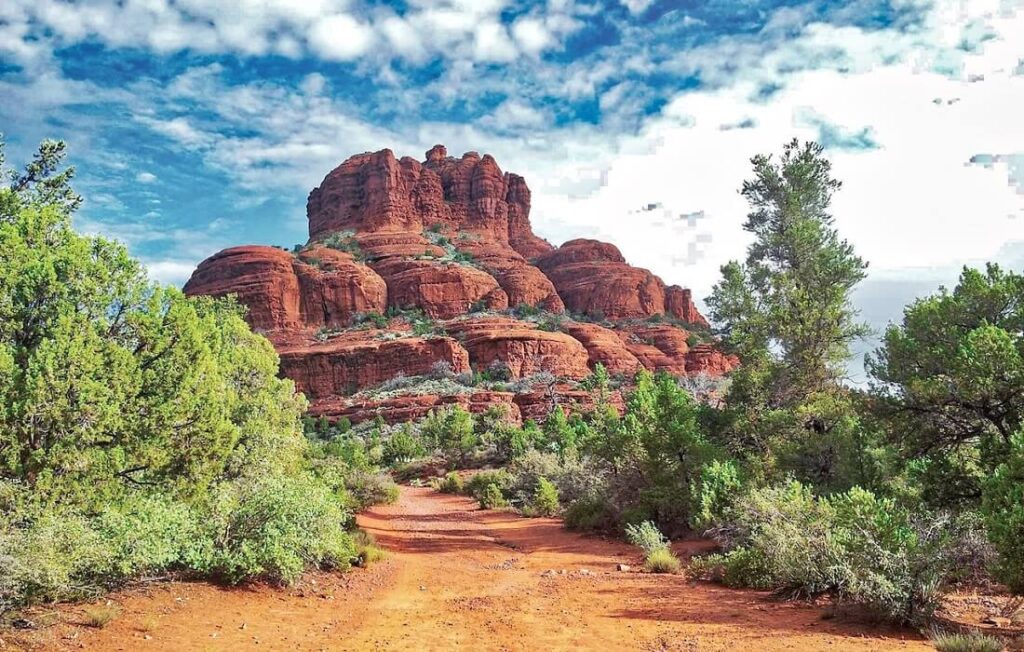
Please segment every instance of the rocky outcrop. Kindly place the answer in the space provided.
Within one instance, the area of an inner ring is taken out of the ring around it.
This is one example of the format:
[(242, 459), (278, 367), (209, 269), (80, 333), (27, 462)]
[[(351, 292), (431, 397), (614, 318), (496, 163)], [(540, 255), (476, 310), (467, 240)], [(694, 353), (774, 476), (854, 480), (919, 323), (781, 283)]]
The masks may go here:
[(549, 372), (558, 377), (581, 378), (589, 375), (587, 351), (578, 341), (565, 333), (544, 331), (529, 323), (507, 318), (480, 318), (455, 321), (446, 326), (448, 332), (456, 337), (469, 352), (472, 365), (478, 370), (484, 370), (497, 363), (505, 364), (513, 378), (522, 378), (541, 372)]
[[(610, 373), (628, 378), (643, 368), (682, 374), (725, 374), (737, 365), (735, 359), (690, 335), (708, 328), (688, 289), (666, 283), (648, 270), (628, 264), (615, 245), (588, 239), (571, 240), (557, 249), (533, 233), (530, 222), (531, 193), (523, 177), (502, 171), (492, 156), (469, 152), (456, 158), (437, 145), (420, 161), (384, 150), (353, 156), (331, 171), (307, 199), (310, 242), (295, 252), (260, 246), (237, 247), (220, 252), (201, 263), (184, 289), (189, 295), (233, 295), (248, 308), (248, 323), (267, 335), (280, 353), (282, 371), (310, 398), (312, 413), (358, 420), (382, 415), (389, 423), (420, 417), (435, 407), (457, 403), (477, 412), (496, 405), (509, 410), (511, 418), (544, 418), (553, 404), (585, 406), (590, 395), (571, 384), (601, 363)], [(401, 375), (419, 376), (447, 369), (455, 373), (489, 370), (494, 365), (506, 367), (514, 380), (549, 371), (557, 380), (543, 379), (547, 386), (513, 393), (484, 391), (454, 382), (422, 385), (446, 395), (424, 395), (411, 388), (404, 396), (360, 391)], [(566, 319), (566, 310), (582, 320)]]
[(699, 311), (692, 299), (691, 290), (675, 285), (665, 288), (665, 307), (666, 313), (684, 322), (703, 328), (709, 328), (709, 324), (705, 318)]
[(687, 374), (704, 374), (714, 377), (719, 377), (733, 370), (739, 366), (739, 359), (733, 355), (726, 355), (710, 344), (702, 344), (694, 347), (687, 355), (686, 370)]
[(565, 307), (552, 282), (537, 268), (529, 264), (524, 257), (511, 248), (473, 239), (461, 239), (456, 242), (457, 249), (472, 257), (476, 265), (485, 270), (493, 276), (507, 295), (509, 307), (515, 307), (524, 305), (558, 313), (563, 312)]
[(361, 389), (379, 384), (400, 375), (427, 375), (437, 362), (447, 363), (456, 374), (470, 369), (469, 354), (456, 340), (442, 337), (429, 339), (410, 337), (398, 339), (387, 339), (388, 331), (367, 330), (344, 333), (325, 341), (301, 345), (289, 344), (279, 345), (281, 374), (295, 381), (297, 389), (313, 399), (335, 396), (348, 396)]
[(619, 334), (627, 349), (637, 357), (645, 368), (654, 371), (664, 371), (678, 375), (686, 375), (686, 357), (689, 351), (688, 339), (689, 332), (668, 324), (643, 324), (625, 327)]
[(510, 392), (476, 391), (478, 392), (443, 395), (430, 394), (398, 396), (376, 400), (355, 398), (351, 400), (334, 397), (312, 401), (309, 412), (317, 416), (324, 416), (333, 421), (344, 417), (354, 424), (380, 417), (388, 424), (402, 423), (423, 418), (432, 410), (458, 405), (474, 414), (481, 414), (493, 408), (501, 410), (509, 422), (518, 425), (522, 422), (519, 406), (514, 402), (516, 395)]
[(631, 376), (644, 367), (638, 358), (627, 346), (623, 339), (614, 331), (595, 324), (571, 322), (564, 326), (565, 331), (585, 347), (588, 354), (588, 364), (592, 370), (597, 364), (603, 365), (609, 373)]
[(306, 250), (299, 257), (274, 247), (258, 246), (245, 246), (225, 250), (202, 262), (183, 289), (188, 295), (233, 296), (248, 309), (247, 320), (254, 329), (268, 332), (284, 329), (315, 329), (347, 326), (356, 313), (384, 310), (387, 304), (387, 287), (383, 279), (367, 266), (355, 262), (350, 254), (318, 247)]
[(613, 245), (593, 240), (578, 239), (568, 242), (557, 249), (540, 257), (535, 263), (552, 281), (559, 295), (570, 311), (600, 319), (619, 319), (642, 318), (665, 313), (664, 283), (650, 272), (627, 264), (618, 249)]
[[(591, 392), (583, 391), (567, 385), (556, 385), (549, 389), (542, 389), (516, 394), (514, 400), (519, 409), (520, 416), (524, 420), (531, 419), (536, 422), (543, 422), (556, 406), (560, 407), (568, 413), (574, 411), (586, 412), (592, 410), (594, 406), (595, 396)], [(624, 410), (625, 406), (621, 393), (613, 390), (607, 397), (607, 403), (621, 414)]]
[(307, 203), (310, 238), (314, 239), (342, 231), (360, 233), (405, 232), (418, 233), (433, 225), (440, 225), (448, 230), (475, 234), (490, 242), (506, 245), (526, 257), (533, 257), (552, 249), (551, 245), (534, 235), (529, 223), (530, 193), (522, 177), (503, 173), (492, 156), (468, 152), (458, 159), (448, 156), (445, 147), (438, 145), (427, 152), (425, 163), (407, 157), (398, 160), (390, 149), (353, 156), (327, 175), (323, 182), (310, 193)]
[(466, 265), (420, 260), (389, 258), (384, 261), (373, 263), (373, 267), (386, 281), (388, 288), (388, 305), (400, 309), (420, 307), (428, 316), (439, 319), (449, 319), (468, 313), (473, 308), (499, 310), (508, 308), (508, 296), (492, 276), (481, 270)]

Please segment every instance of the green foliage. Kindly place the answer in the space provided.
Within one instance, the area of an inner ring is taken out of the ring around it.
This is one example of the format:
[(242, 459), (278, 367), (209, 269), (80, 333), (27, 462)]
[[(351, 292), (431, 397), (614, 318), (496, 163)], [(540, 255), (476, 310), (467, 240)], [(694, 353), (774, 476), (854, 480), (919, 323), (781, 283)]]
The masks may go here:
[(487, 485), (483, 492), (478, 498), (481, 509), (497, 509), (509, 506), (508, 502), (497, 484), (492, 483)]
[(836, 448), (831, 439), (848, 440), (857, 424), (851, 422), (852, 408), (843, 398), (845, 392), (840, 385), (852, 342), (868, 333), (865, 326), (859, 323), (850, 299), (853, 288), (865, 277), (866, 265), (847, 242), (840, 239), (829, 211), (833, 193), (840, 188), (820, 145), (793, 141), (787, 144), (778, 160), (762, 155), (753, 158), (754, 178), (743, 183), (742, 193), (752, 208), (744, 228), (755, 236), (744, 262), (733, 261), (722, 267), (722, 278), (707, 301), (712, 319), (719, 324), (725, 345), (740, 355), (742, 366), (732, 374), (724, 439), (732, 453), (742, 456), (756, 478), (777, 479), (789, 472), (802, 479), (843, 489), (851, 486), (830, 454)]
[(350, 517), (324, 486), (305, 477), (287, 478), (279, 476), (250, 480), (223, 487), (215, 496), (212, 512), (204, 526), (209, 532), (212, 548), (203, 559), (195, 560), (195, 566), (233, 583), (255, 578), (288, 583), (296, 580), (307, 565), (329, 568), (346, 568), (356, 554), (352, 539), (345, 527)]
[(469, 495), (479, 500), (483, 500), (490, 486), (496, 487), (503, 495), (510, 489), (513, 479), (511, 475), (504, 469), (484, 471), (476, 473), (465, 483), (464, 492)]
[(673, 554), (669, 548), (663, 547), (652, 551), (646, 555), (645, 562), (645, 569), (653, 573), (674, 574), (679, 572), (681, 565), (679, 559)]
[(479, 442), (479, 438), (474, 428), (474, 422), (471, 414), (460, 406), (453, 406), (445, 409), (432, 410), (421, 424), (421, 433), (428, 446), (441, 452), (450, 463), (464, 463), (468, 455)]
[(354, 318), (354, 324), (358, 326), (371, 327), (379, 329), (383, 329), (387, 328), (389, 321), (388, 317), (376, 311), (369, 311), (371, 312), (357, 314)]
[(1024, 595), (1024, 517), (1024, 428), (1012, 438), (1011, 447), (1004, 463), (999, 466), (985, 482), (983, 495), (982, 510), (991, 541), (1000, 554), (996, 570), (1000, 579), (1015, 593)]
[(406, 426), (389, 437), (383, 444), (383, 463), (393, 465), (397, 463), (406, 463), (423, 456), (425, 452), (420, 439), (412, 433), (411, 429), (407, 423)]
[(604, 531), (613, 529), (617, 522), (617, 515), (615, 509), (606, 499), (597, 497), (585, 497), (570, 503), (566, 509), (563, 516), (566, 527), (571, 529), (587, 531), (594, 530)]
[(399, 496), (399, 489), (390, 475), (372, 470), (360, 468), (344, 468), (343, 475), (343, 486), (349, 497), (352, 509), (359, 510), (377, 504), (390, 504), (396, 502)]
[(530, 514), (541, 516), (556, 516), (560, 510), (559, 496), (557, 487), (545, 477), (539, 477), (533, 496), (528, 506)]
[(728, 552), (706, 558), (693, 565), (696, 572), (716, 570), (726, 584), (774, 590), (785, 595), (800, 596), (834, 595), (838, 600), (863, 607), (886, 619), (902, 622), (920, 622), (928, 618), (957, 558), (955, 530), (948, 519), (913, 518), (892, 501), (858, 488), (827, 498), (819, 498), (801, 483), (793, 482), (780, 486), (754, 490), (738, 501), (730, 513), (730, 523), (716, 533)]
[(977, 503), (983, 479), (1002, 463), (1009, 450), (1013, 433), (1021, 427), (1024, 416), (1024, 276), (989, 265), (985, 271), (965, 269), (952, 293), (943, 288), (936, 294), (919, 300), (906, 308), (902, 324), (892, 325), (885, 333), (882, 348), (868, 360), (867, 367), (877, 381), (878, 407), (893, 440), (906, 460), (914, 460), (926, 499), (935, 504)]
[(744, 265), (734, 261), (723, 267), (723, 280), (717, 285), (708, 301), (713, 319), (721, 324), (729, 344), (745, 358), (770, 350), (779, 350), (771, 391), (774, 401), (796, 403), (809, 394), (823, 390), (842, 375), (851, 342), (866, 333), (850, 303), (850, 292), (865, 276), (866, 264), (854, 254), (852, 247), (838, 237), (829, 208), (833, 194), (842, 184), (831, 177), (831, 164), (823, 155), (822, 145), (792, 141), (785, 146), (778, 162), (762, 154), (753, 158), (754, 178), (744, 182), (741, 193), (752, 207), (744, 228), (755, 236)]
[(323, 244), (328, 247), (351, 254), (356, 261), (365, 261), (369, 258), (362, 249), (354, 233), (349, 231), (333, 234), (323, 240)]
[(441, 482), (438, 488), (439, 492), (450, 494), (461, 494), (464, 490), (464, 483), (461, 476), (457, 473), (453, 471), (448, 473)]
[[(148, 283), (141, 266), (118, 243), (73, 232), (70, 214), (80, 201), (68, 184), (72, 171), (58, 172), (64, 145), (46, 142), (23, 176), (3, 171), (11, 186), (0, 189), (0, 611), (39, 601), (92, 597), (104, 590), (142, 575), (182, 570), (238, 581), (254, 578), (291, 582), (308, 564), (343, 568), (353, 556), (348, 505), (377, 499), (389, 489), (345, 486), (362, 482), (343, 461), (328, 454), (336, 428), (299, 417), (307, 405), (291, 381), (278, 378), (278, 359), (270, 342), (249, 330), (235, 301), (185, 297), (180, 291)], [(302, 429), (328, 442), (312, 444)]]
[(625, 528), (625, 534), (628, 541), (633, 545), (640, 547), (643, 551), (648, 556), (657, 551), (662, 550), (667, 550), (669, 546), (668, 541), (653, 522), (649, 521), (644, 521), (638, 524), (627, 524)]
[(692, 509), (691, 524), (696, 530), (706, 530), (720, 523), (728, 510), (741, 492), (742, 484), (737, 464), (733, 460), (722, 461), (714, 460), (702, 467), (699, 478), (691, 486), (691, 497), (695, 504)]

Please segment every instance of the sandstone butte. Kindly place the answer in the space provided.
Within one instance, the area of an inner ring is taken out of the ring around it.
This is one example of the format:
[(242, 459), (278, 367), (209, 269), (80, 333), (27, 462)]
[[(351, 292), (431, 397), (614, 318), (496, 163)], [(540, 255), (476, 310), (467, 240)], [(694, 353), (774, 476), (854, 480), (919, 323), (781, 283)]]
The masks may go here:
[[(427, 152), (423, 163), (407, 156), (399, 159), (388, 149), (353, 156), (329, 173), (308, 198), (309, 243), (293, 252), (270, 246), (239, 246), (222, 251), (201, 262), (184, 288), (188, 295), (233, 296), (247, 308), (247, 321), (273, 343), (281, 358), (281, 370), (310, 400), (310, 414), (360, 421), (380, 415), (391, 423), (420, 417), (438, 406), (459, 404), (476, 413), (498, 405), (511, 420), (542, 419), (555, 404), (586, 404), (590, 395), (575, 384), (599, 363), (628, 379), (641, 368), (675, 374), (721, 376), (736, 366), (736, 359), (719, 351), (688, 289), (666, 284), (649, 270), (629, 265), (615, 245), (581, 238), (556, 248), (533, 233), (529, 219), (531, 194), (523, 177), (502, 171), (492, 156), (469, 152), (455, 159), (439, 144)], [(505, 388), (456, 381), (451, 378), (496, 369), (503, 370)], [(432, 377), (439, 382), (415, 383), (413, 377)]]

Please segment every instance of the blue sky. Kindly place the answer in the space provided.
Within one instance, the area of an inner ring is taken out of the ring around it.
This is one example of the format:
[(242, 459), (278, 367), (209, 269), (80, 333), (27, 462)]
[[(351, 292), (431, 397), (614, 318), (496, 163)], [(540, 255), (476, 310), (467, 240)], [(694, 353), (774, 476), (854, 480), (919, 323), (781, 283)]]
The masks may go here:
[(706, 296), (722, 262), (743, 255), (745, 207), (736, 193), (754, 153), (776, 151), (790, 137), (815, 138), (826, 145), (845, 186), (834, 207), (840, 229), (872, 264), (871, 276), (858, 297), (867, 318), (880, 327), (911, 297), (953, 280), (959, 267), (991, 259), (1024, 268), (1024, 4), (1021, 0), (407, 0), (403, 3), (360, 0), (87, 0), (6, 0), (0, 4), (0, 124), (14, 161), (23, 160), (42, 137), (68, 140), (87, 202), (76, 222), (81, 229), (120, 238), (164, 282), (182, 283), (199, 260), (226, 246), (253, 242), (289, 245), (305, 241), (304, 197), (332, 167), (353, 153), (389, 147), (401, 155), (419, 156), (433, 144), (492, 153), (505, 169), (522, 173), (534, 191), (534, 229), (557, 244), (574, 236), (598, 237), (618, 243), (628, 258)]

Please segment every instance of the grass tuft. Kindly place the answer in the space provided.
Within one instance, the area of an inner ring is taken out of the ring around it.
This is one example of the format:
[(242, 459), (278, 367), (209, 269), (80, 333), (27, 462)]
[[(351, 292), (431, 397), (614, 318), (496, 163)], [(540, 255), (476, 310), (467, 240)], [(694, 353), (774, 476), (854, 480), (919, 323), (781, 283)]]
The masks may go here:
[(977, 632), (969, 633), (941, 633), (933, 634), (931, 642), (939, 652), (1000, 652), (1004, 649), (1004, 645), (1000, 639)]
[(110, 604), (108, 604), (84, 608), (86, 619), (86, 624), (91, 627), (98, 628), (103, 628), (118, 617), (120, 614), (120, 609), (118, 606)]
[(664, 573), (673, 574), (679, 572), (681, 565), (679, 559), (675, 557), (668, 548), (660, 548), (649, 553), (646, 558), (645, 567), (649, 572), (656, 573)]

